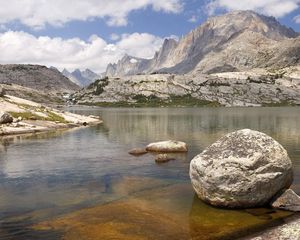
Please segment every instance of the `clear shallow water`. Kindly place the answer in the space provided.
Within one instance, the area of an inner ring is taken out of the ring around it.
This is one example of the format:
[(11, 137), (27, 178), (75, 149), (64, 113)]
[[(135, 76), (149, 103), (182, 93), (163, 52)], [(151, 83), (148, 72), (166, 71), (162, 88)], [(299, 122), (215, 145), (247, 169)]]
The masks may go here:
[[(264, 132), (275, 138), (287, 149), (295, 167), (295, 179), (293, 187), (300, 195), (300, 108), (186, 108), (127, 109), (72, 108), (71, 111), (83, 114), (100, 115), (104, 121), (102, 125), (74, 130), (20, 137), (0, 138), (0, 239), (88, 239), (223, 239), (236, 237), (273, 223), (275, 219), (285, 216), (286, 212), (274, 212), (266, 209), (243, 211), (229, 211), (212, 208), (204, 204), (196, 198), (190, 184), (188, 173), (190, 160), (206, 147), (228, 132), (243, 128), (250, 128)], [(176, 155), (176, 160), (168, 163), (159, 165), (154, 162), (154, 156), (149, 154), (137, 158), (126, 154), (132, 147), (142, 147), (151, 142), (166, 139), (184, 140), (189, 146), (189, 153)]]

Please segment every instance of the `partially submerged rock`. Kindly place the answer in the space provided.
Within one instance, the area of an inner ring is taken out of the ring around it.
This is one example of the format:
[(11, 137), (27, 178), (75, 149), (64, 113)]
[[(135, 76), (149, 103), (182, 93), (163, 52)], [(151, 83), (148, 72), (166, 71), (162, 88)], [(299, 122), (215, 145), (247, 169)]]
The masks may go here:
[(13, 122), (13, 118), (10, 114), (6, 112), (0, 111), (0, 124), (4, 124), (11, 123)]
[(282, 194), (272, 202), (271, 206), (274, 208), (280, 209), (297, 212), (300, 212), (300, 198), (293, 190), (289, 189), (285, 191)]
[(167, 140), (169, 141), (163, 141), (149, 144), (146, 148), (147, 151), (150, 152), (160, 152), (164, 153), (171, 152), (186, 152), (188, 151), (187, 146), (187, 144), (183, 142), (177, 141)]
[(135, 156), (143, 155), (149, 152), (145, 151), (147, 150), (143, 148), (135, 148), (131, 150), (128, 152), (128, 153)]
[(270, 137), (263, 133), (247, 129), (245, 129), (228, 134), (210, 146), (199, 155), (192, 160), (190, 166), (190, 175), (193, 186), (199, 198), (206, 202), (219, 207), (240, 208), (245, 208), (262, 206), (266, 204), (279, 192), (290, 187), (293, 179), (292, 164), (286, 151), (280, 144)]
[(175, 160), (175, 158), (170, 156), (167, 154), (158, 154), (157, 156), (156, 154), (155, 161), (158, 163), (163, 163), (167, 162), (171, 160)]

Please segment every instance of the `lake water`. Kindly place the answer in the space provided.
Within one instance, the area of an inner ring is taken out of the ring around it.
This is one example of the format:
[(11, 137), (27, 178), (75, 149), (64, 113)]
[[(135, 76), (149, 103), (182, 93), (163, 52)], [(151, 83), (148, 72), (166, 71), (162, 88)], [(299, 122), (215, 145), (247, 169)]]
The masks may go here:
[[(229, 132), (239, 129), (248, 128), (265, 132), (280, 142), (287, 150), (294, 164), (295, 179), (292, 188), (300, 195), (300, 108), (158, 108), (140, 109), (94, 108), (74, 107), (67, 110), (81, 114), (102, 116), (104, 123), (98, 126), (19, 137), (8, 137), (0, 139), (0, 239), (138, 239), (234, 239), (273, 224), (277, 224), (290, 213), (268, 209), (253, 209), (233, 211), (213, 208), (201, 202), (195, 195), (190, 183), (188, 172), (190, 160), (219, 138)], [(172, 139), (188, 142), (189, 150), (188, 154), (174, 154), (176, 160), (161, 164), (154, 163), (154, 155), (149, 154), (139, 157), (130, 156), (127, 151), (135, 147), (143, 147), (151, 142)]]

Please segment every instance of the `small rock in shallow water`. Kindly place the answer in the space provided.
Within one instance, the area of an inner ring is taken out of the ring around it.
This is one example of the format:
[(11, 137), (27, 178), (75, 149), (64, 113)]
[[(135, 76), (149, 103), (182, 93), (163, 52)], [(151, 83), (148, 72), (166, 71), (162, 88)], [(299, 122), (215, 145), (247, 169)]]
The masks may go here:
[(146, 148), (147, 151), (150, 152), (186, 152), (188, 151), (186, 143), (178, 141), (174, 141), (170, 140), (168, 141), (163, 141), (149, 144)]
[(135, 148), (133, 149), (128, 152), (129, 154), (137, 156), (146, 154), (147, 153), (148, 153), (145, 149), (141, 148)]
[(156, 154), (155, 161), (158, 163), (163, 163), (167, 162), (171, 160), (176, 160), (172, 157), (168, 156), (168, 154), (158, 154), (157, 156)]
[(190, 176), (193, 187), (200, 199), (215, 206), (233, 208), (242, 208), (259, 207), (270, 203), (271, 200), (277, 193), (290, 187), (293, 180), (292, 163), (286, 151), (280, 144), (270, 137), (263, 133), (247, 129), (245, 129), (228, 134), (207, 148), (199, 155), (192, 160), (190, 166)]
[(280, 209), (297, 212), (300, 212), (300, 198), (293, 190), (289, 189), (287, 190), (272, 202), (271, 206), (274, 208)]
[(13, 122), (13, 118), (10, 114), (6, 112), (0, 111), (0, 124), (4, 124), (11, 123)]

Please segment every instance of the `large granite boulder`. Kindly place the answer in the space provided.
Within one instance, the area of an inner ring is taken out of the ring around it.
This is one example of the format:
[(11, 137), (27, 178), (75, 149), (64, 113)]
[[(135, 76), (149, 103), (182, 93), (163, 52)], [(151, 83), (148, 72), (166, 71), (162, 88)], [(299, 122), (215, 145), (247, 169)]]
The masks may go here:
[(178, 141), (169, 140), (167, 141), (163, 141), (149, 144), (146, 148), (147, 151), (152, 152), (161, 152), (165, 153), (170, 152), (186, 152), (188, 151), (186, 143)]
[(8, 113), (1, 111), (0, 112), (0, 124), (5, 124), (14, 122), (13, 121), (13, 117)]
[(199, 198), (206, 202), (215, 206), (234, 208), (245, 208), (262, 206), (268, 203), (276, 194), (285, 189), (289, 188), (293, 180), (292, 163), (286, 151), (280, 144), (270, 137), (263, 133), (247, 129), (245, 129), (228, 134), (210, 146), (192, 160), (190, 166), (190, 177), (194, 188)]

